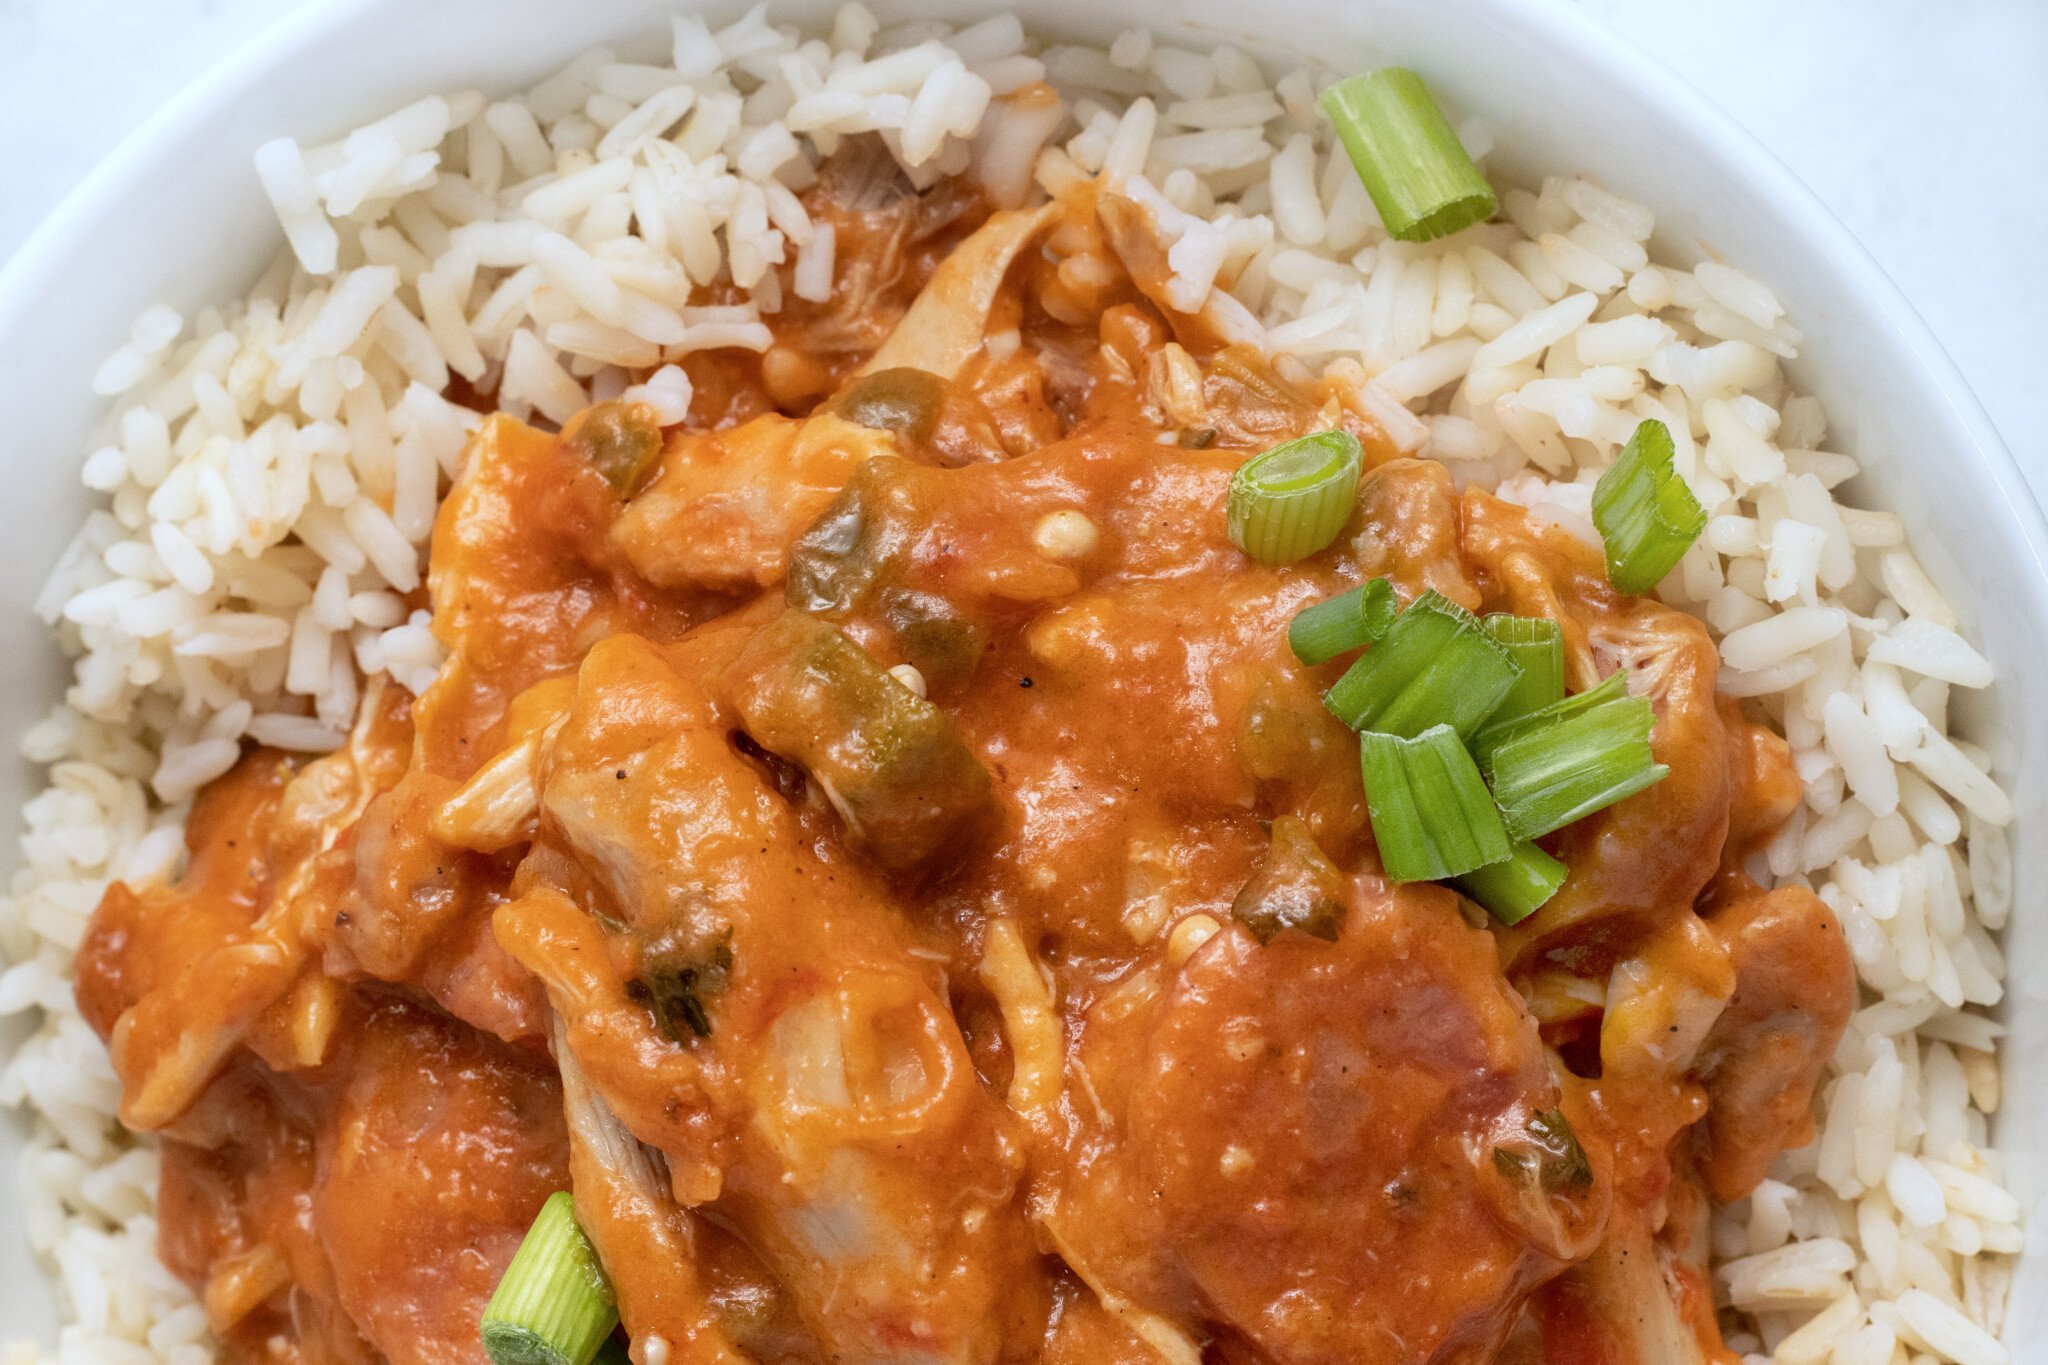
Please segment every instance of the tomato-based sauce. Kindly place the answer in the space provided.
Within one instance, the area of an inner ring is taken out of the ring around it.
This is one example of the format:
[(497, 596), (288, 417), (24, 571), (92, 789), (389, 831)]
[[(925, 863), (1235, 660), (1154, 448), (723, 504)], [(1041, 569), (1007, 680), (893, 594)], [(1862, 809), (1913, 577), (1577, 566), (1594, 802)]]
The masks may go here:
[[(678, 427), (631, 403), (604, 404), (552, 433), (494, 414), (473, 439), (433, 534), (427, 602), (449, 661), (419, 698), (373, 687), (346, 747), (310, 761), (255, 749), (196, 802), (177, 884), (109, 890), (80, 952), (80, 1007), (111, 1044), (128, 1124), (164, 1136), (163, 1248), (236, 1360), (480, 1362), (477, 1318), (544, 1198), (571, 1189), (639, 1362), (1618, 1362), (1724, 1358), (1703, 1281), (1706, 1210), (1751, 1189), (1780, 1149), (1809, 1140), (1811, 1093), (1855, 998), (1839, 926), (1810, 892), (1756, 887), (1743, 866), (1799, 799), (1785, 743), (1716, 695), (1716, 650), (1697, 620), (1608, 586), (1599, 550), (1397, 449), (1352, 396), (1231, 342), (1227, 318), (1176, 311), (1147, 210), (1088, 185), (1039, 211), (996, 213), (950, 181), (920, 195), (853, 150), (827, 165), (806, 206), (839, 233), (834, 297), (777, 315), (766, 354), (691, 356), (696, 405)], [(1432, 589), (1465, 608), (1556, 620), (1573, 693), (1624, 669), (1668, 778), (1542, 839), (1570, 875), (1541, 912), (1505, 929), (1443, 885), (1390, 882), (1375, 851), (1355, 739), (1320, 699), (1354, 656), (1304, 666), (1286, 643), (1298, 610), (1377, 576), (1405, 603)], [(1336, 427), (1360, 440), (1366, 465), (1352, 518), (1330, 548), (1282, 568), (1249, 560), (1225, 529), (1232, 472), (1275, 442)]]

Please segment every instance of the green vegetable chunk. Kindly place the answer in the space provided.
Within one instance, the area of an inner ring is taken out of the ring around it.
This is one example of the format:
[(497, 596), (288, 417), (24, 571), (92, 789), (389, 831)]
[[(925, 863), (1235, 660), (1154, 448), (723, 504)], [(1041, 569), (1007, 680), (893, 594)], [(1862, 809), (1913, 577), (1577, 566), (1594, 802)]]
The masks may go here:
[(1518, 842), (1507, 860), (1482, 867), (1457, 879), (1456, 886), (1503, 924), (1512, 925), (1531, 915), (1554, 895), (1568, 875), (1569, 869), (1532, 842)]
[(1468, 155), (1420, 77), (1405, 68), (1388, 67), (1342, 80), (1324, 93), (1321, 102), (1389, 233), (1402, 241), (1427, 241), (1454, 233), (1490, 218), (1497, 209), (1496, 194)]
[(1290, 564), (1328, 547), (1342, 530), (1356, 502), (1363, 455), (1357, 439), (1342, 430), (1329, 430), (1286, 442), (1251, 458), (1237, 469), (1229, 485), (1227, 515), (1230, 540), (1252, 558), (1267, 565)]
[(1494, 1161), (1497, 1171), (1517, 1182), (1533, 1180), (1544, 1193), (1565, 1193), (1582, 1191), (1590, 1187), (1594, 1177), (1588, 1157), (1561, 1110), (1554, 1109), (1537, 1112), (1528, 1119), (1521, 1134), (1495, 1144)]
[(1593, 498), (1593, 519), (1603, 539), (1608, 577), (1617, 591), (1634, 594), (1652, 590), (1677, 564), (1706, 527), (1706, 513), (1674, 466), (1674, 443), (1665, 424), (1653, 419), (1640, 423), (1613, 464), (1596, 483)]
[(1263, 945), (1289, 927), (1325, 941), (1335, 941), (1346, 910), (1342, 875), (1322, 851), (1304, 821), (1292, 814), (1277, 816), (1272, 823), (1270, 848), (1233, 901), (1232, 914)]
[(1620, 696), (1583, 709), (1555, 711), (1545, 719), (1525, 718), (1517, 732), (1489, 749), (1484, 760), (1485, 773), (1510, 834), (1518, 840), (1535, 839), (1613, 804), (1663, 779), (1670, 770), (1656, 761), (1649, 740), (1655, 713), (1647, 699)]
[(1468, 735), (1489, 717), (1521, 676), (1518, 665), (1469, 612), (1431, 589), (1408, 606), (1382, 636), (1326, 693), (1325, 704), (1332, 713), (1355, 729), (1412, 737), (1435, 725), (1448, 724), (1461, 736)]
[(658, 464), (663, 446), (662, 431), (652, 410), (638, 403), (612, 402), (595, 405), (572, 421), (562, 438), (591, 464), (620, 499), (627, 499), (638, 493)]
[(1497, 715), (1472, 736), (1470, 748), (1483, 770), (1486, 766), (1493, 752), (1508, 740), (1569, 718), (1601, 705), (1627, 696), (1627, 677), (1624, 671), (1616, 670), (1594, 687), (1583, 692), (1562, 697), (1532, 712), (1519, 716)]
[(480, 1321), (481, 1342), (494, 1365), (588, 1365), (619, 1322), (614, 1294), (595, 1252), (576, 1221), (573, 1197), (565, 1191), (552, 1194), (544, 1203), (500, 1281)]
[(1521, 668), (1521, 675), (1487, 721), (1492, 725), (1535, 711), (1564, 697), (1562, 632), (1557, 622), (1546, 618), (1493, 614), (1481, 619), (1485, 630)]
[(831, 404), (831, 410), (846, 420), (871, 429), (891, 431), (913, 448), (923, 446), (932, 436), (945, 395), (945, 380), (929, 371), (908, 367), (879, 370), (855, 379)]
[(844, 818), (853, 837), (887, 868), (909, 868), (923, 864), (945, 848), (977, 834), (996, 812), (992, 780), (944, 712), (908, 689), (839, 629), (800, 612), (789, 611), (755, 633), (725, 672), (725, 690), (754, 742), (804, 768)]
[(627, 982), (627, 995), (650, 1008), (662, 1030), (675, 1042), (686, 1042), (690, 1036), (709, 1037), (713, 1030), (706, 1002), (725, 988), (733, 964), (730, 928), (708, 946), (674, 943), (653, 944), (644, 952), (640, 975)]
[(1382, 638), (1401, 611), (1389, 579), (1381, 577), (1299, 611), (1290, 623), (1288, 637), (1291, 649), (1303, 664), (1315, 665)]
[(1370, 820), (1382, 865), (1391, 881), (1406, 882), (1452, 878), (1507, 859), (1512, 851), (1508, 834), (1474, 763), (1451, 725), (1440, 724), (1411, 739), (1372, 731), (1361, 736), (1361, 762)]

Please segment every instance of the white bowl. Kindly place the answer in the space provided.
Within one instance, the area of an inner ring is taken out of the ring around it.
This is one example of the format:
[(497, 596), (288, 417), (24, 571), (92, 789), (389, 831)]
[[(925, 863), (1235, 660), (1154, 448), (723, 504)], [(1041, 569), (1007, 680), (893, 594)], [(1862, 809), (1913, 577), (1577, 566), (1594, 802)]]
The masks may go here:
[[(1810, 341), (1796, 378), (1824, 401), (1842, 445), (1864, 461), (1863, 497), (1904, 515), (1916, 548), (2004, 679), (1960, 714), (1966, 731), (1991, 749), (2019, 809), (2014, 868), (2022, 888), (2045, 884), (2048, 849), (2031, 841), (2047, 799), (2048, 641), (2048, 528), (1986, 416), (1920, 320), (1847, 232), (1783, 166), (1681, 80), (1559, 0), (1269, 0), (1254, 13), (1240, 0), (1012, 0), (1028, 25), (1105, 41), (1121, 28), (1145, 23), (1194, 45), (1223, 37), (1271, 54), (1311, 53), (1337, 68), (1398, 59), (1498, 130), (1497, 164), (1520, 178), (1580, 170), (1657, 210), (1664, 249), (1694, 258), (1705, 248), (1770, 282)], [(468, 86), (503, 92), (529, 84), (585, 46), (661, 35), (674, 0), (338, 0), (306, 9), (187, 91), (99, 168), (0, 274), (0, 413), (6, 414), (5, 495), (0, 508), (0, 656), (9, 661), (0, 735), (11, 744), (61, 693), (63, 664), (28, 605), (89, 502), (76, 477), (88, 430), (101, 409), (88, 381), (139, 310), (160, 299), (185, 309), (241, 293), (280, 238), (249, 164), (254, 147), (279, 133), (320, 141), (418, 96)], [(2030, 1209), (2040, 1202), (2048, 1134), (2048, 921), (2025, 896), (2012, 932), (2005, 1107), (1995, 1127), (2017, 1192)], [(55, 1333), (51, 1291), (28, 1257), (12, 1189), (20, 1133), (0, 1132), (0, 1316), (7, 1336)], [(2048, 1255), (2032, 1250), (2019, 1271), (2007, 1335), (2021, 1361), (2048, 1361)], [(17, 809), (39, 778), (16, 759), (0, 770), (0, 806)], [(887, 8), (891, 16), (982, 14), (991, 6), (914, 0)], [(825, 17), (831, 0), (786, 0), (777, 18)], [(2029, 1245), (2048, 1245), (2048, 1219), (2032, 1219)]]

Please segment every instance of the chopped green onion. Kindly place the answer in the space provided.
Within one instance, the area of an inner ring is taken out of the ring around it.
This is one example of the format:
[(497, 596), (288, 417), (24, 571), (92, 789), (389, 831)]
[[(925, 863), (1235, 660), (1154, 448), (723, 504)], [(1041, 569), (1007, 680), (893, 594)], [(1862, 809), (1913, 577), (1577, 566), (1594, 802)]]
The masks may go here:
[(1583, 692), (1563, 697), (1535, 711), (1516, 717), (1500, 713), (1472, 736), (1470, 748), (1483, 770), (1487, 766), (1493, 752), (1508, 740), (1566, 719), (1598, 706), (1627, 696), (1625, 671), (1618, 669), (1594, 687)]
[(1679, 561), (1705, 528), (1707, 514), (1674, 468), (1674, 446), (1667, 426), (1652, 418), (1639, 424), (1613, 465), (1600, 477), (1593, 494), (1593, 518), (1603, 539), (1609, 581), (1622, 593), (1641, 593), (1652, 589)]
[(1510, 834), (1519, 841), (1537, 838), (1632, 795), (1666, 776), (1669, 769), (1656, 762), (1648, 739), (1655, 720), (1650, 703), (1643, 698), (1621, 697), (1524, 729), (1491, 748), (1485, 760), (1486, 774)]
[(1493, 614), (1482, 619), (1482, 626), (1521, 668), (1522, 674), (1493, 712), (1490, 725), (1531, 713), (1564, 697), (1562, 633), (1557, 622), (1546, 618)]
[(1412, 737), (1437, 724), (1448, 724), (1464, 737), (1486, 720), (1521, 675), (1515, 662), (1470, 613), (1431, 589), (1408, 606), (1385, 633), (1325, 694), (1326, 707), (1352, 728)]
[(1509, 926), (1519, 922), (1546, 903), (1565, 881), (1569, 869), (1532, 842), (1518, 842), (1507, 860), (1481, 867), (1457, 879), (1458, 888), (1483, 907), (1498, 921)]
[(1475, 764), (1452, 726), (1442, 723), (1412, 738), (1369, 732), (1361, 736), (1361, 763), (1369, 816), (1383, 868), (1393, 882), (1437, 880), (1463, 875), (1509, 857), (1512, 851), (1507, 832)]
[(1238, 468), (1229, 485), (1227, 519), (1229, 538), (1255, 560), (1270, 565), (1294, 563), (1332, 544), (1348, 519), (1356, 500), (1363, 456), (1358, 440), (1342, 430), (1329, 430), (1292, 440), (1253, 457)]
[(1426, 241), (1451, 234), (1490, 218), (1498, 207), (1494, 191), (1468, 155), (1419, 76), (1405, 68), (1389, 67), (1352, 77), (1329, 88), (1320, 100), (1390, 235), (1404, 241)]
[(546, 1200), (508, 1266), (480, 1321), (480, 1336), (493, 1365), (588, 1365), (618, 1323), (616, 1300), (594, 1250), (577, 1223), (571, 1193), (557, 1192)]
[(1316, 665), (1381, 638), (1401, 611), (1389, 579), (1381, 577), (1299, 611), (1290, 624), (1288, 633), (1289, 645), (1302, 664)]

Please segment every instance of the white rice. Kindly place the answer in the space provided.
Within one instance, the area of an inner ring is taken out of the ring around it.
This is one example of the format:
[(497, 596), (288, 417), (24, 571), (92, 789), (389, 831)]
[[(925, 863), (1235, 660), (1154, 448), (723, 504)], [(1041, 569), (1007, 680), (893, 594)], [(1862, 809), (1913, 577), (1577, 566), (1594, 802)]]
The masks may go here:
[[(1985, 1130), (1999, 1103), (2000, 932), (2012, 909), (2008, 800), (1975, 748), (1946, 734), (1950, 690), (1987, 685), (1992, 671), (1905, 543), (1898, 517), (1839, 504), (1831, 491), (1857, 471), (1781, 364), (1803, 345), (1771, 290), (1730, 265), (1650, 260), (1654, 216), (1586, 179), (1553, 178), (1503, 194), (1504, 220), (1425, 246), (1391, 242), (1312, 102), (1329, 71), (1267, 76), (1235, 50), (1193, 51), (1127, 33), (1109, 49), (1031, 45), (1015, 17), (891, 28), (849, 3), (821, 41), (751, 13), (721, 30), (682, 16), (660, 50), (586, 53), (525, 95), (430, 97), (322, 147), (268, 142), (254, 160), (289, 247), (245, 298), (186, 317), (150, 308), (93, 379), (113, 403), (81, 472), (105, 499), (62, 558), (37, 606), (77, 660), (66, 700), (22, 741), (51, 783), (24, 811), (23, 866), (0, 910), (0, 1012), (33, 1014), (37, 1030), (0, 1073), (0, 1099), (34, 1116), (20, 1177), (29, 1235), (62, 1288), (64, 1361), (207, 1361), (204, 1313), (154, 1259), (155, 1151), (117, 1129), (113, 1072), (70, 998), (72, 956), (105, 884), (172, 875), (188, 797), (234, 762), (245, 739), (313, 752), (338, 745), (370, 674), (423, 688), (441, 661), (422, 612), (408, 611), (435, 505), (477, 417), (440, 396), (454, 374), (517, 416), (561, 422), (596, 394), (631, 393), (677, 418), (690, 403), (680, 355), (721, 345), (765, 349), (784, 282), (806, 300), (830, 294), (835, 243), (807, 221), (796, 195), (846, 134), (878, 131), (917, 185), (964, 172), (1003, 204), (1101, 169), (1154, 211), (1170, 239), (1175, 295), (1263, 341), (1292, 375), (1338, 379), (1395, 440), (1590, 540), (1590, 486), (1640, 419), (1665, 420), (1711, 526), (1659, 592), (1709, 622), (1724, 652), (1723, 689), (1765, 712), (1791, 740), (1806, 802), (1750, 870), (1763, 881), (1812, 885), (1842, 920), (1864, 991), (1818, 1099), (1818, 1141), (1783, 1157), (1755, 1195), (1715, 1215), (1716, 1293), (1743, 1316), (1731, 1344), (1754, 1359), (1887, 1365), (1899, 1349), (1965, 1365), (2003, 1365), (1999, 1333), (2021, 1224)], [(720, 279), (746, 292), (737, 307), (692, 307), (694, 290)], [(1491, 136), (1469, 121), (1460, 134), (1482, 156)]]

